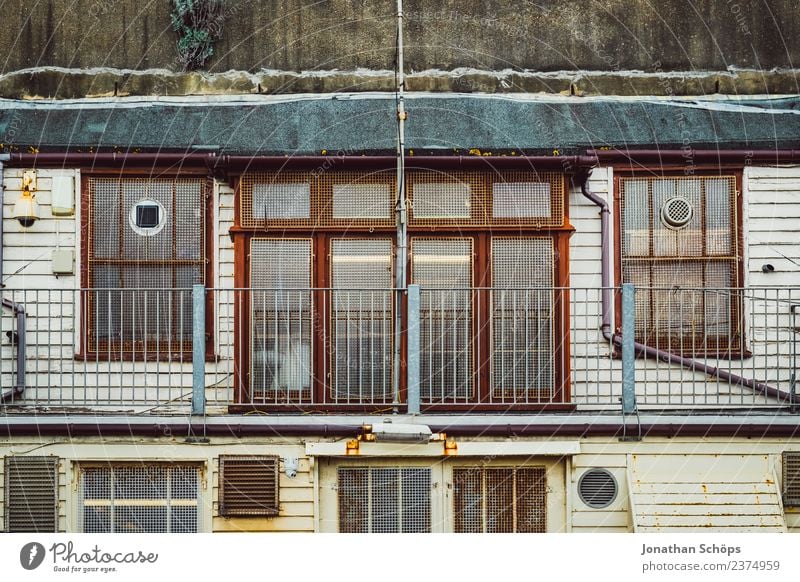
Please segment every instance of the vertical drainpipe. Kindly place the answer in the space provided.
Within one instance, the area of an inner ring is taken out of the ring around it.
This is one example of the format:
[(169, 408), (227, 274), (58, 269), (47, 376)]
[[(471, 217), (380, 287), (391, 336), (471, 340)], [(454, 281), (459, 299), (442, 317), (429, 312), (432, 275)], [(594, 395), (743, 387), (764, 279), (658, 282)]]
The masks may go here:
[(402, 334), (402, 312), (403, 296), (406, 285), (407, 239), (407, 219), (404, 152), (405, 146), (405, 133), (404, 124), (407, 116), (404, 106), (404, 76), (403, 31), (403, 5), (402, 0), (397, 0), (397, 133), (397, 192), (396, 211), (397, 233), (397, 252), (395, 270), (395, 305), (393, 375), (393, 404), (396, 410), (400, 402), (400, 371), (401, 351), (400, 346)]
[[(4, 201), (4, 163), (10, 160), (10, 154), (0, 154), (0, 210), (2, 210), (2, 205)], [(3, 264), (4, 256), (3, 247), (3, 221), (1, 213), (0, 216), (0, 288), (4, 287), (3, 278)]]

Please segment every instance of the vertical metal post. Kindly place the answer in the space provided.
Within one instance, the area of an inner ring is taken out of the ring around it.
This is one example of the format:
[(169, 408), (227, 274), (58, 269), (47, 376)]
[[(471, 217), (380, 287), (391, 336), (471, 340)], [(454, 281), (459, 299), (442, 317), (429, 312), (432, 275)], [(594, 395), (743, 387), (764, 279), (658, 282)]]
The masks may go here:
[(407, 351), (407, 386), (408, 414), (420, 414), (420, 291), (420, 286), (415, 284), (409, 284), (407, 300), (408, 308), (408, 328)]
[(635, 327), (635, 289), (633, 284), (626, 283), (622, 285), (622, 410), (623, 414), (636, 412), (635, 381), (635, 347), (634, 343)]
[(193, 415), (201, 415), (205, 413), (205, 353), (206, 349), (205, 334), (205, 286), (197, 284), (192, 287), (192, 310), (193, 318), (192, 322), (193, 334), (192, 344), (193, 350), (193, 380), (192, 403), (191, 411)]
[(15, 392), (20, 396), (25, 391), (26, 384), (26, 314), (23, 305), (15, 304), (17, 323), (17, 368)]

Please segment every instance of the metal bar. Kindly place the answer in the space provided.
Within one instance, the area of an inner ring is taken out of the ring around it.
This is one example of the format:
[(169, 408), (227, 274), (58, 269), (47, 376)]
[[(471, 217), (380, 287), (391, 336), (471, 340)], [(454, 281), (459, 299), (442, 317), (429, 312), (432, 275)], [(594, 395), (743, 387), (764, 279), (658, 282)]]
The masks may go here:
[(193, 303), (193, 341), (193, 380), (192, 403), (191, 411), (193, 415), (201, 415), (205, 413), (205, 297), (205, 289), (203, 285), (195, 284), (192, 289)]
[(420, 388), (420, 286), (412, 283), (408, 288), (407, 304), (408, 308), (407, 367), (407, 390), (408, 414), (419, 414), (421, 397)]
[(626, 283), (622, 285), (622, 410), (623, 414), (636, 412), (635, 381), (635, 348), (634, 344), (635, 322), (635, 289), (633, 284)]

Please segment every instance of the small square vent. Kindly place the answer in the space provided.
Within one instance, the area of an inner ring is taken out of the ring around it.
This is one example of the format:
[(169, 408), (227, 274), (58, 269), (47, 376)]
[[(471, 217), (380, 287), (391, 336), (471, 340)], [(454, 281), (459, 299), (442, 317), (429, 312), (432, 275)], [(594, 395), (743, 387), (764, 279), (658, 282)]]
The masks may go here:
[(219, 479), (219, 515), (227, 517), (267, 517), (279, 515), (279, 456), (236, 456), (224, 455), (219, 457), (220, 474)]
[(800, 506), (800, 451), (784, 451), (782, 461), (783, 502), (784, 506), (795, 507)]

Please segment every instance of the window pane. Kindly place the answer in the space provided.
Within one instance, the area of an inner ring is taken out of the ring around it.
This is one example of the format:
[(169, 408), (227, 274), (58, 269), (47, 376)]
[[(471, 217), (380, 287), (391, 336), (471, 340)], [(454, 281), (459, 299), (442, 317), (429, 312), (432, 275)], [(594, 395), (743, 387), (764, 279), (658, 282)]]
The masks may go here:
[(707, 255), (731, 255), (731, 221), (735, 214), (735, 201), (733, 197), (735, 189), (730, 179), (705, 179), (706, 220), (706, 237)]
[(253, 183), (252, 188), (252, 219), (268, 220), (285, 219), (306, 219), (311, 217), (311, 192), (310, 183), (295, 182), (297, 183)]
[(493, 191), (492, 214), (494, 218), (549, 218), (551, 214), (551, 184), (546, 182), (519, 182), (515, 183), (494, 183), (492, 187)]
[(417, 219), (440, 219), (471, 218), (471, 189), (468, 183), (441, 181), (443, 182), (432, 183), (420, 182), (412, 185), (413, 217)]
[(261, 402), (278, 402), (310, 396), (311, 382), (312, 333), (311, 324), (311, 240), (251, 239), (251, 284), (253, 288), (251, 299), (251, 398)]
[(536, 401), (552, 399), (554, 392), (554, 363), (555, 355), (553, 335), (553, 275), (554, 261), (552, 240), (545, 238), (506, 238), (494, 237), (492, 241), (492, 358), (493, 398), (503, 401)]
[(332, 396), (335, 401), (358, 402), (386, 402), (392, 399), (391, 383), (392, 309), (392, 241), (388, 239), (341, 239), (331, 241), (331, 271), (333, 291), (332, 304), (333, 348), (332, 357)]
[(473, 262), (472, 239), (433, 239), (413, 238), (412, 243), (412, 281), (421, 286), (420, 311), (421, 372), (420, 377), (422, 398), (427, 401), (441, 401), (466, 400), (472, 395), (472, 278)]
[(332, 195), (332, 211), (334, 219), (344, 219), (391, 218), (393, 210), (392, 205), (392, 189), (390, 184), (370, 183), (349, 183), (345, 184), (333, 184)]

